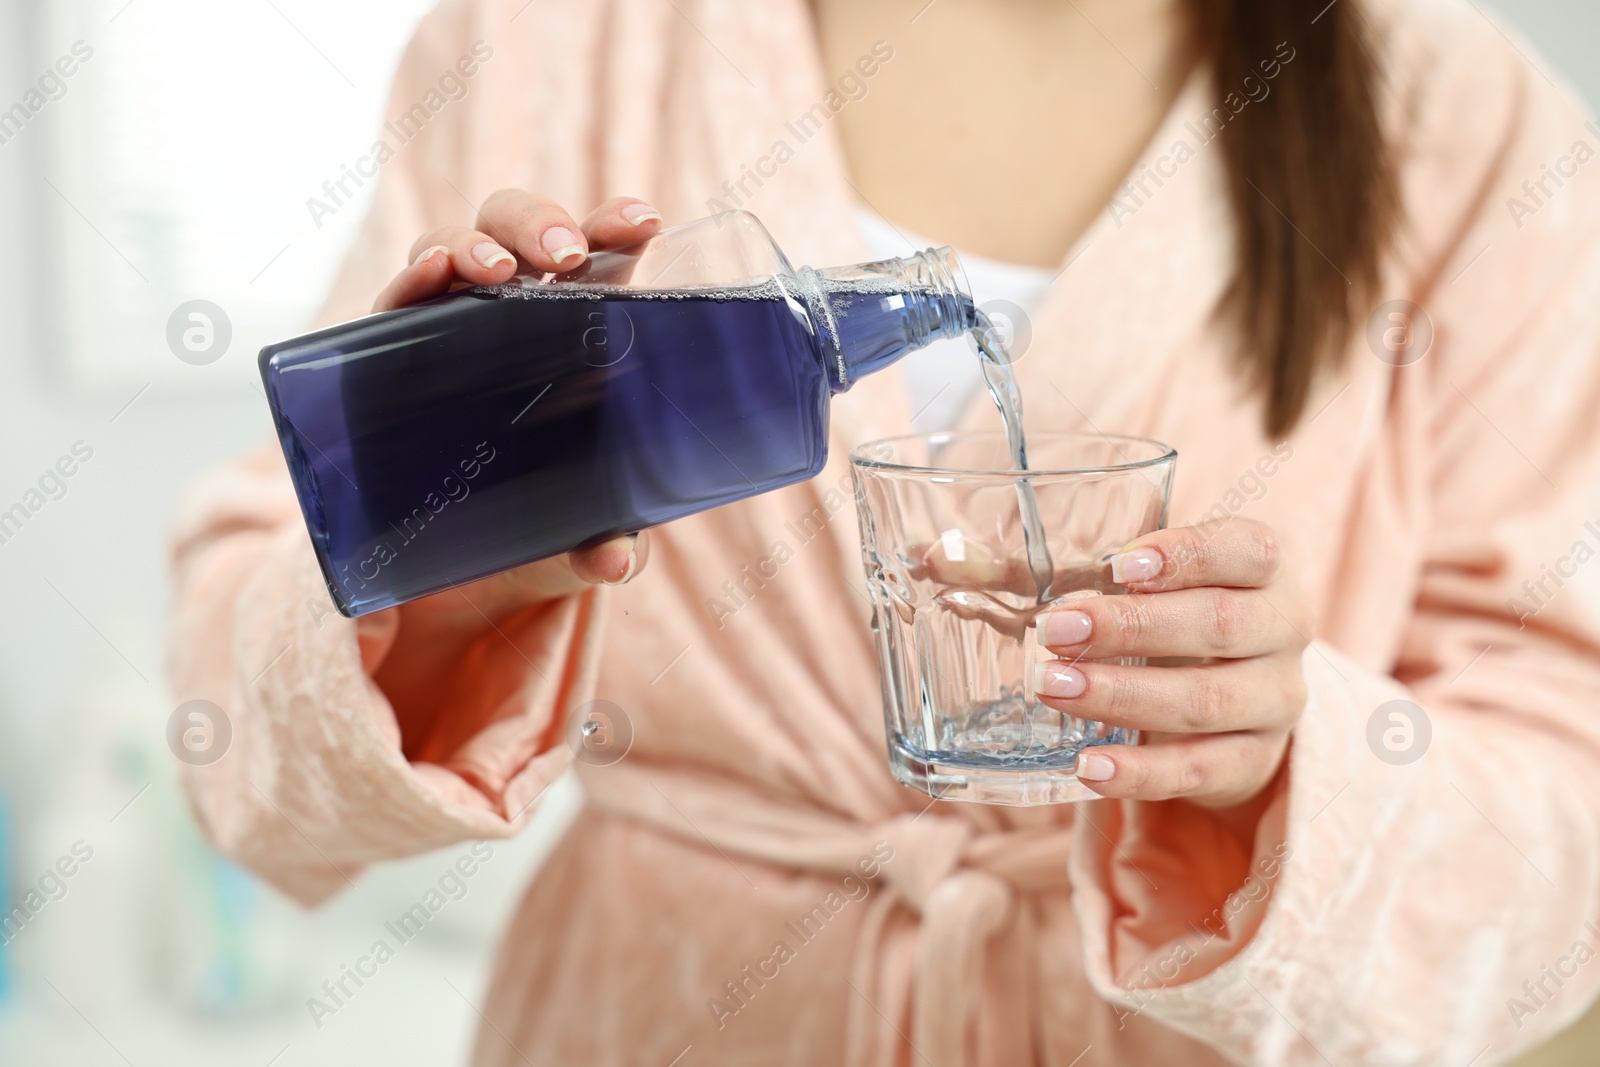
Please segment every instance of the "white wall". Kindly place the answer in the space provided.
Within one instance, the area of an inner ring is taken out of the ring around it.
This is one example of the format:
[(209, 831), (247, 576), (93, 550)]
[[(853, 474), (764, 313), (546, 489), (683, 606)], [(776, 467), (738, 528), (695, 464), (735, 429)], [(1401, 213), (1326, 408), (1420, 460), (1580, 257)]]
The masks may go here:
[(1555, 76), (1563, 77), (1586, 97), (1593, 111), (1600, 106), (1600, 67), (1595, 62), (1596, 48), (1600, 43), (1600, 7), (1591, 0), (1488, 0), (1483, 6), (1496, 12), (1530, 39), (1540, 54), (1548, 59), (1548, 68)]
[[(461, 907), (383, 971), (383, 981), (318, 1031), (303, 1004), (435, 880), (460, 849), (368, 873), (334, 905), (312, 916), (214, 866), (193, 834), (170, 774), (163, 727), (174, 705), (162, 677), (161, 630), (166, 602), (164, 545), (175, 501), (197, 472), (259, 443), (271, 434), (264, 402), (249, 386), (255, 353), (236, 344), (209, 373), (205, 396), (159, 381), (123, 411), (138, 388), (88, 389), (69, 380), (54, 359), (62, 324), (50, 320), (50, 288), (97, 282), (64, 263), (42, 219), (56, 208), (47, 153), (52, 103), (0, 150), (0, 508), (15, 502), (77, 439), (91, 443), (95, 457), (0, 550), (0, 806), (10, 805), (11, 842), (0, 846), (0, 911), (7, 909), (80, 839), (95, 855), (0, 956), (13, 972), (9, 995), (0, 980), (0, 1063), (266, 1063), (290, 1045), (279, 1065), (346, 1062), (444, 1065), (464, 1058), (476, 1021), (474, 1009), (444, 983), (478, 997), (496, 931), (546, 844), (538, 836), (499, 846)], [(39, 76), (45, 60), (22, 51), (42, 6), (30, 0), (0, 0), (0, 98), (9, 106)], [(231, 951), (245, 959), (246, 990), (214, 996), (199, 966)], [(246, 943), (226, 950), (216, 939), (219, 900), (250, 910)], [(575, 792), (562, 787), (550, 812), (552, 827), (574, 808)], [(228, 1006), (226, 1015), (206, 1017), (207, 998)]]

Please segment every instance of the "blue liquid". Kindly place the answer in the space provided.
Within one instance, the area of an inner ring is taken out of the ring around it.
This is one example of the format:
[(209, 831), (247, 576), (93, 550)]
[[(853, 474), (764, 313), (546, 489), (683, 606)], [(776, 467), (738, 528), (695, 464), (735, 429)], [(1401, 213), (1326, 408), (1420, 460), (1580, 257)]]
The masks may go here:
[(464, 291), (415, 307), (373, 316), (263, 349), (260, 364), (274, 418), (324, 578), (341, 613), (356, 616), (814, 477), (827, 461), (828, 398), (853, 378), (889, 364), (916, 347), (910, 318), (920, 294), (876, 284), (825, 283), (826, 307), (808, 308), (774, 281), (751, 287), (658, 293), (616, 289), (502, 286)]

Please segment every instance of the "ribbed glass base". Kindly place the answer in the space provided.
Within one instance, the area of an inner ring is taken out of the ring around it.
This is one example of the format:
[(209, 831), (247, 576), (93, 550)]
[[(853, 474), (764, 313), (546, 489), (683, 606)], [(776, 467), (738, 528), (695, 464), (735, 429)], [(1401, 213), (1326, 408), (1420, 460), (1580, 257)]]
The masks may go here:
[(891, 771), (898, 782), (940, 800), (1022, 807), (1068, 803), (1102, 798), (1081, 783), (1075, 776), (1075, 757), (1063, 766), (975, 766), (970, 763), (944, 762), (914, 755), (897, 745), (890, 749)]

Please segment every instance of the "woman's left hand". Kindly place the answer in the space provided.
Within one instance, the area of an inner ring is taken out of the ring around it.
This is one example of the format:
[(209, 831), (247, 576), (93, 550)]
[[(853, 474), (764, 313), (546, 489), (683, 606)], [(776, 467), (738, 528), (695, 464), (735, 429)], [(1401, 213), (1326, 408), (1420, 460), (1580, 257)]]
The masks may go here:
[[(1313, 627), (1309, 603), (1282, 562), (1279, 542), (1269, 526), (1234, 518), (1219, 525), (1162, 530), (1134, 540), (1113, 560), (1113, 579), (1129, 590), (1126, 595), (1091, 596), (1064, 602), (1037, 616), (1039, 642), (1060, 659), (1038, 665), (1033, 683), (1044, 704), (1078, 718), (1147, 731), (1144, 745), (1091, 747), (1078, 756), (1078, 778), (1101, 796), (1143, 800), (1185, 799), (1211, 809), (1228, 809), (1255, 799), (1276, 776), (1308, 695), (1300, 658)], [(1193, 666), (1124, 666), (1090, 661), (1123, 656), (1187, 659)]]

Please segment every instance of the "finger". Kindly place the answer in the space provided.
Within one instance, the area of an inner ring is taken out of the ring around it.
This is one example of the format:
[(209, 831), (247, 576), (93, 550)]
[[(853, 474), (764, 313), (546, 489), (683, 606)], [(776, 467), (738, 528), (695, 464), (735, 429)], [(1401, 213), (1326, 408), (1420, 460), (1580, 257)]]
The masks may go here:
[(591, 250), (598, 250), (631, 246), (656, 235), (663, 227), (662, 216), (650, 205), (636, 198), (618, 197), (605, 202), (585, 219), (581, 228), (588, 241)]
[(1242, 588), (1265, 587), (1277, 577), (1281, 566), (1281, 547), (1271, 528), (1255, 520), (1232, 518), (1221, 522), (1157, 531), (1134, 540), (1111, 559), (1112, 580), (1136, 591), (1145, 592), (1212, 585)]
[[(1038, 594), (1038, 583), (1029, 562), (1022, 556), (1010, 555), (976, 540), (967, 539), (960, 550), (952, 555), (946, 537), (930, 544), (908, 543), (900, 554), (905, 561), (906, 576), (914, 580), (924, 580), (948, 587), (961, 587), (1011, 593), (1032, 598)], [(1054, 569), (1051, 587), (1054, 594), (1070, 600), (1072, 594), (1101, 596), (1106, 580), (1105, 564), (1067, 563)]]
[(1274, 605), (1263, 591), (1212, 587), (1181, 589), (1156, 594), (1087, 597), (1071, 600), (1037, 616), (1036, 641), (1058, 656), (1098, 658), (1125, 656), (1160, 656), (1245, 658), (1291, 649), (1297, 652), (1309, 642), (1309, 620), (1295, 619)]
[(1246, 733), (1165, 739), (1160, 743), (1135, 746), (1096, 746), (1079, 753), (1077, 764), (1078, 780), (1099, 795), (1110, 798), (1159, 801), (1182, 797), (1208, 807), (1225, 807), (1254, 797), (1274, 777), (1288, 742), (1286, 733)]
[(543, 272), (568, 272), (581, 264), (588, 253), (588, 244), (575, 220), (558, 204), (546, 197), (520, 190), (508, 190), (493, 193), (484, 204), (479, 215), (477, 226), (507, 248), (511, 249), (532, 269)]
[(446, 293), (456, 278), (447, 246), (435, 244), (426, 247), (415, 257), (412, 263), (398, 274), (374, 301), (373, 312), (382, 312), (409, 306)]
[(1298, 655), (1286, 654), (1184, 667), (1131, 666), (1083, 661), (1050, 660), (1035, 665), (1032, 687), (1042, 703), (1075, 718), (1135, 729), (1187, 734), (1211, 734), (1232, 731), (1286, 727), (1298, 719), (1308, 696)]
[(917, 543), (906, 546), (904, 554), (908, 561), (907, 573), (913, 580), (927, 580), (946, 587), (959, 587), (1030, 594), (1037, 590), (1024, 560), (1009, 556), (1000, 548), (952, 529), (938, 540), (928, 544)]
[(474, 284), (499, 284), (509, 280), (517, 270), (516, 257), (483, 232), (462, 227), (449, 227), (433, 231), (418, 240), (411, 249), (412, 264), (401, 272), (379, 296), (374, 304), (374, 311), (393, 310), (444, 294), (457, 280)]
[(516, 256), (483, 231), (465, 227), (449, 227), (436, 230), (419, 239), (412, 249), (413, 262), (435, 254), (442, 248), (456, 277), (473, 284), (499, 284), (510, 279), (516, 271)]
[(613, 539), (604, 543), (525, 565), (460, 588), (491, 618), (557, 598), (579, 594), (596, 584), (619, 584), (629, 580), (641, 570), (648, 556), (648, 536), (640, 533), (636, 543), (633, 535)]
[(573, 551), (569, 557), (574, 574), (586, 583), (618, 585), (626, 583), (639, 573), (648, 557), (648, 537), (643, 533), (613, 539), (602, 544)]

